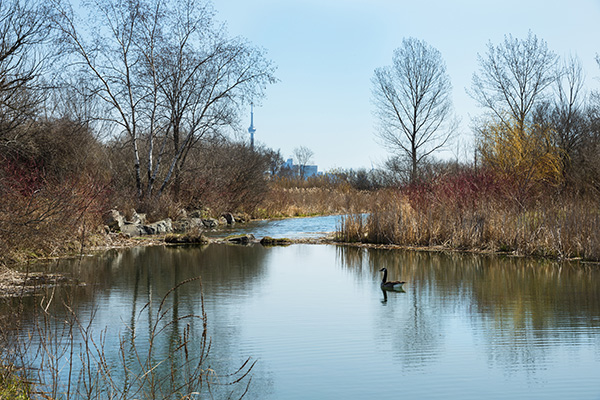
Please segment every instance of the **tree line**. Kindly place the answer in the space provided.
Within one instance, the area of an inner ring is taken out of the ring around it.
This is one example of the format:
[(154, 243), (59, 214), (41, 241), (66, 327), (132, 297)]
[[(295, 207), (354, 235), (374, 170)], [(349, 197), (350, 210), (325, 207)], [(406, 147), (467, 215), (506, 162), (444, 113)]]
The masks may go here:
[(118, 172), (133, 179), (132, 186), (138, 201), (159, 199), (168, 189), (179, 193), (184, 172), (202, 142), (222, 143), (224, 132), (239, 123), (240, 111), (251, 101), (260, 101), (267, 86), (275, 82), (274, 66), (261, 49), (242, 38), (229, 36), (224, 26), (214, 19), (215, 12), (209, 2), (197, 1), (133, 0), (129, 1), (101, 0), (84, 3), (86, 8), (75, 11), (69, 2), (59, 0), (48, 2), (12, 0), (0, 4), (0, 98), (0, 144), (4, 161), (35, 159), (31, 145), (37, 125), (69, 120), (94, 136), (107, 149), (104, 158), (118, 148), (125, 148), (128, 167)]
[[(259, 103), (269, 85), (276, 83), (275, 66), (262, 49), (239, 37), (231, 37), (217, 20), (212, 5), (204, 0), (92, 0), (76, 10), (67, 0), (8, 0), (0, 3), (0, 228), (4, 247), (23, 237), (45, 237), (53, 226), (78, 226), (81, 234), (99, 221), (86, 219), (110, 207), (141, 210), (159, 216), (175, 215), (180, 207), (253, 211), (270, 191), (269, 177), (280, 175), (283, 159), (278, 151), (258, 146), (254, 150), (230, 133), (239, 131), (241, 115), (250, 103)], [(582, 67), (576, 56), (561, 60), (544, 42), (531, 33), (521, 39), (507, 35), (501, 44), (488, 43), (487, 53), (478, 56), (479, 67), (467, 92), (486, 112), (472, 122), (477, 144), (470, 168), (492, 174), (520, 204), (540, 189), (598, 194), (600, 173), (599, 94), (586, 90)], [(441, 53), (421, 39), (406, 38), (394, 53), (391, 65), (375, 69), (372, 79), (372, 95), (378, 138), (394, 154), (382, 167), (370, 170), (337, 170), (318, 179), (286, 181), (285, 185), (346, 185), (358, 190), (374, 190), (391, 186), (414, 184), (461, 171), (466, 165), (435, 161), (437, 151), (451, 144), (459, 130), (451, 99), (452, 85)], [(313, 152), (301, 147), (297, 156), (300, 165), (307, 165)]]
[(276, 82), (275, 66), (262, 49), (243, 38), (230, 36), (224, 25), (216, 20), (214, 7), (205, 0), (92, 0), (76, 8), (66, 0), (9, 0), (0, 2), (0, 228), (2, 247), (10, 248), (23, 238), (58, 236), (53, 230), (85, 231), (102, 221), (83, 221), (111, 207), (127, 210), (133, 208), (163, 217), (174, 213), (175, 208), (187, 205), (198, 208), (210, 206), (219, 209), (251, 209), (261, 200), (267, 188), (264, 172), (281, 157), (278, 152), (259, 146), (252, 150), (230, 133), (238, 131), (242, 113), (251, 102), (260, 103), (268, 86)]
[[(600, 188), (600, 132), (598, 128), (600, 104), (599, 94), (586, 89), (583, 69), (577, 56), (561, 58), (547, 46), (546, 42), (530, 32), (524, 39), (506, 35), (500, 44), (488, 43), (486, 53), (478, 55), (478, 70), (473, 73), (471, 86), (466, 92), (485, 111), (471, 122), (475, 137), (474, 165), (486, 168), (511, 183), (516, 198), (523, 198), (533, 190), (549, 186), (562, 190), (591, 191), (597, 195)], [(395, 155), (388, 162), (388, 169), (406, 173), (404, 180), (415, 183), (427, 176), (427, 171), (435, 162), (431, 156), (437, 150), (446, 146), (457, 133), (457, 125), (450, 98), (452, 87), (441, 53), (423, 40), (408, 37), (394, 53), (392, 65), (376, 69), (372, 81), (373, 102), (379, 125), (376, 136)]]

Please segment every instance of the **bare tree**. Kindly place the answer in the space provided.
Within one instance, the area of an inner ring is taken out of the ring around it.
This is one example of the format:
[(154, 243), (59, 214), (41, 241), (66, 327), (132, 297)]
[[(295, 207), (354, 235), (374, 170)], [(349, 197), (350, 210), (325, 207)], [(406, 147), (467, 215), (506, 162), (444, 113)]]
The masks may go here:
[(588, 133), (585, 108), (586, 108), (586, 94), (584, 90), (585, 79), (582, 67), (578, 58), (571, 56), (560, 64), (559, 78), (555, 80), (553, 100), (539, 104), (532, 115), (534, 123), (540, 125), (549, 125), (553, 134), (553, 141), (560, 150), (561, 162), (561, 175), (565, 184), (569, 184), (572, 178), (572, 168), (585, 137)]
[[(154, 196), (159, 197), (174, 179), (177, 184), (180, 170), (184, 167), (189, 150), (207, 133), (219, 133), (223, 127), (236, 123), (240, 107), (248, 98), (260, 98), (266, 86), (275, 81), (272, 63), (265, 58), (262, 52), (241, 39), (228, 37), (223, 27), (215, 27), (213, 19), (214, 12), (207, 2), (190, 0), (167, 1), (161, 0), (95, 0), (90, 3), (92, 17), (84, 27), (79, 25), (72, 11), (63, 9), (59, 23), (76, 65), (82, 66), (84, 72), (96, 82), (95, 94), (111, 108), (111, 112), (99, 117), (111, 122), (128, 137), (134, 159), (135, 181), (138, 199), (153, 197), (154, 184), (159, 178), (162, 183)], [(140, 151), (142, 144), (146, 147), (146, 159)], [(145, 165), (146, 171), (146, 183), (141, 172)], [(155, 146), (156, 139), (162, 140), (159, 145)]]
[(425, 42), (414, 38), (403, 39), (402, 46), (394, 51), (392, 65), (376, 69), (372, 81), (372, 90), (375, 113), (379, 120), (378, 136), (384, 145), (389, 146), (396, 154), (404, 154), (411, 160), (411, 182), (417, 179), (419, 165), (426, 157), (446, 145), (457, 127), (451, 123), (452, 111), (451, 92), (452, 88), (450, 79), (446, 72), (446, 67), (440, 52)]
[(529, 31), (526, 39), (522, 40), (509, 35), (504, 37), (504, 42), (498, 45), (488, 44), (488, 51), (484, 57), (478, 54), (479, 72), (473, 74), (471, 89), (468, 94), (482, 106), (491, 112), (494, 117), (510, 128), (515, 120), (522, 131), (528, 117), (537, 104), (544, 99), (545, 91), (556, 81), (558, 58), (555, 53), (549, 50), (545, 41), (539, 39)]
[[(37, 1), (15, 0), (0, 1), (0, 145), (4, 147), (7, 141), (19, 140), (12, 133), (15, 128), (36, 115), (45, 93), (42, 78), (51, 59), (50, 42), (52, 30), (48, 17), (51, 11)], [(11, 131), (11, 137), (5, 136)]]
[(263, 96), (263, 90), (266, 85), (275, 81), (271, 62), (266, 59), (261, 51), (240, 38), (228, 38), (223, 28), (214, 28), (210, 9), (206, 10), (206, 5), (196, 4), (197, 9), (191, 9), (193, 2), (188, 2), (188, 7), (183, 10), (174, 9), (170, 14), (175, 16), (173, 23), (179, 27), (160, 50), (161, 92), (168, 107), (166, 111), (173, 140), (174, 157), (160, 191), (164, 190), (174, 172), (174, 188), (177, 193), (179, 184), (179, 173), (185, 164), (190, 150), (207, 134), (220, 134), (223, 127), (235, 125), (238, 119), (240, 106), (245, 99), (257, 99)]
[(141, 102), (145, 95), (144, 90), (136, 84), (136, 67), (142, 60), (137, 48), (140, 44), (136, 37), (142, 18), (141, 3), (133, 1), (121, 2), (114, 0), (98, 0), (93, 2), (94, 12), (89, 18), (87, 27), (81, 27), (72, 9), (64, 8), (57, 4), (59, 14), (56, 22), (64, 36), (64, 42), (73, 58), (75, 65), (95, 83), (94, 92), (111, 107), (109, 114), (98, 117), (114, 124), (127, 134), (130, 141), (134, 160), (135, 182), (138, 198), (142, 198), (142, 188), (141, 165), (139, 149), (141, 110)]
[(305, 176), (306, 167), (312, 160), (313, 155), (314, 157), (314, 152), (306, 146), (301, 146), (294, 149), (294, 155), (298, 163), (300, 180), (303, 180)]

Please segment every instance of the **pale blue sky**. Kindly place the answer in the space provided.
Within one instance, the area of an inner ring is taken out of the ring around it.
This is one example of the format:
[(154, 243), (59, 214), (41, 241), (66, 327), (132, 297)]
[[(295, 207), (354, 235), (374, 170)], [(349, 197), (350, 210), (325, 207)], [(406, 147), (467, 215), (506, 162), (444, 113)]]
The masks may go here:
[(470, 118), (482, 112), (464, 91), (470, 86), (472, 74), (477, 70), (477, 53), (484, 54), (489, 40), (496, 44), (502, 41), (505, 34), (524, 39), (529, 30), (548, 43), (549, 48), (561, 56), (576, 54), (583, 63), (588, 87), (597, 88), (600, 71), (594, 59), (600, 51), (600, 0), (542, 1), (474, 1), (298, 0), (213, 0), (218, 20), (226, 21), (230, 35), (247, 37), (253, 44), (267, 49), (267, 56), (275, 62), (280, 82), (268, 88), (267, 97), (255, 110), (256, 141), (280, 150), (285, 159), (291, 155), (295, 147), (306, 146), (314, 151), (314, 161), (320, 169), (372, 167), (382, 163), (390, 154), (375, 140), (375, 122), (371, 100), (371, 78), (375, 68), (391, 64), (392, 53), (401, 43), (403, 36), (423, 39), (442, 53), (452, 82), (455, 111), (462, 120), (461, 142), (469, 145), (471, 139)]

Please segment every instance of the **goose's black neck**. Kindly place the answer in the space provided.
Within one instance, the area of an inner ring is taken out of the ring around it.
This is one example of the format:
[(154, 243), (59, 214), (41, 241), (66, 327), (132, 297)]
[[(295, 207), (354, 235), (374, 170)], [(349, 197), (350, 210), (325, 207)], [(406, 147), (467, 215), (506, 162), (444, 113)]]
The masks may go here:
[(383, 273), (382, 284), (385, 284), (387, 281), (387, 269), (383, 269)]

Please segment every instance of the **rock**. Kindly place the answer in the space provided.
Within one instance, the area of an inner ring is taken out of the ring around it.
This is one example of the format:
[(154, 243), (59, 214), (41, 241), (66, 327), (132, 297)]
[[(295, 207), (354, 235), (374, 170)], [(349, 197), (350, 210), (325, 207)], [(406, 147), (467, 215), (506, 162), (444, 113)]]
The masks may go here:
[(129, 222), (124, 222), (124, 224), (120, 227), (120, 231), (124, 234), (129, 236), (130, 237), (142, 236), (146, 234), (147, 234), (146, 230), (143, 225), (140, 225)]
[(180, 219), (172, 223), (173, 232), (178, 233), (184, 233), (193, 230), (200, 230), (204, 228), (204, 224), (200, 218), (188, 218), (184, 219)]
[(209, 229), (213, 229), (217, 227), (219, 223), (217, 222), (219, 221), (213, 218), (205, 218), (207, 219), (202, 219), (202, 223), (204, 226), (205, 227)]
[(142, 226), (145, 232), (150, 235), (156, 234), (160, 234), (173, 232), (172, 223), (171, 218), (166, 218), (168, 219), (163, 220), (150, 224)]
[(138, 214), (135, 209), (131, 209), (132, 213), (131, 222), (135, 224), (141, 225), (145, 225), (146, 223), (146, 214)]
[(111, 209), (104, 217), (104, 224), (108, 226), (111, 230), (116, 231), (120, 229), (124, 224), (125, 220), (123, 216), (120, 212), (115, 209)]
[(255, 240), (255, 239), (254, 235), (250, 234), (245, 234), (241, 235), (231, 236), (224, 239), (227, 242), (235, 244), (241, 244), (245, 245)]
[(284, 246), (292, 244), (291, 240), (287, 238), (273, 238), (268, 236), (264, 236), (260, 241), (260, 244), (264, 246)]
[(226, 221), (226, 222), (228, 225), (232, 225), (236, 222), (234, 217), (233, 214), (229, 213), (223, 213), (222, 216)]

